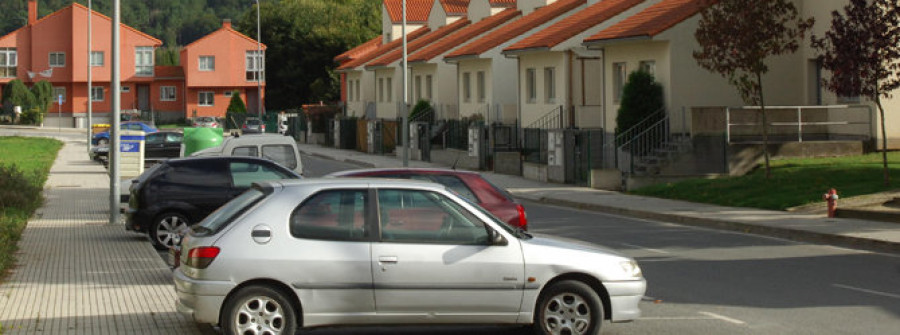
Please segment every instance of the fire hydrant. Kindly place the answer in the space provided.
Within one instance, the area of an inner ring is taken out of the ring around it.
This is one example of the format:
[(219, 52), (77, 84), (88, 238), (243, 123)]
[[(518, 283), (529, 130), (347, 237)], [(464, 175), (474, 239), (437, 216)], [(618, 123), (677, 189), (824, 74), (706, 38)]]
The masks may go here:
[(837, 201), (839, 197), (835, 188), (831, 188), (828, 192), (823, 195), (823, 199), (827, 201), (827, 216), (830, 218), (834, 218), (837, 207)]

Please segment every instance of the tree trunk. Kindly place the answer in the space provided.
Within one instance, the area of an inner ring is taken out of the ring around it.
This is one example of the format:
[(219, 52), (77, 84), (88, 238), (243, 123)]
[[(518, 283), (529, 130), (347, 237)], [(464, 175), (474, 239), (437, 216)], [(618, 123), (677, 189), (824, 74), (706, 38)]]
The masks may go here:
[(768, 180), (771, 176), (770, 161), (770, 157), (768, 149), (768, 137), (767, 116), (762, 84), (761, 73), (757, 72), (756, 74), (758, 87), (758, 92), (759, 100), (761, 108), (762, 124), (763, 145), (763, 149), (765, 166), (765, 178)]
[(879, 110), (882, 135), (882, 152), (883, 164), (884, 186), (890, 186), (890, 175), (888, 167), (887, 150), (887, 141), (885, 125), (885, 115), (883, 107), (880, 100), (880, 95), (876, 94), (875, 101), (877, 106)]

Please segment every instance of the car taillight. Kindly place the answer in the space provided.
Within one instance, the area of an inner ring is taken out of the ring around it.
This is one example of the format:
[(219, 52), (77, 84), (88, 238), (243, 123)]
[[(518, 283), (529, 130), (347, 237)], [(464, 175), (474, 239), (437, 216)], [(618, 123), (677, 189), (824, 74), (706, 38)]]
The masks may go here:
[(516, 207), (519, 219), (519, 225), (522, 229), (527, 230), (527, 219), (525, 211), (524, 206), (520, 204), (517, 204)]
[(214, 259), (219, 254), (220, 250), (218, 247), (198, 247), (190, 250), (188, 254), (188, 258), (184, 265), (199, 269), (204, 269), (209, 266)]

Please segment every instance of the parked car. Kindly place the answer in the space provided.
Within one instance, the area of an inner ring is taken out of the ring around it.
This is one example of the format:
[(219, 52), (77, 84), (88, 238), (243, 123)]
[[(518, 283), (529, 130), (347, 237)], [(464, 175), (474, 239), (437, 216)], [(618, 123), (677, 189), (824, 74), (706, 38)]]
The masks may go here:
[(460, 195), (478, 204), (511, 226), (527, 229), (527, 216), (523, 205), (519, 203), (507, 192), (484, 179), (476, 172), (447, 169), (386, 168), (385, 168), (383, 169), (364, 169), (343, 171), (329, 174), (330, 177), (370, 177), (389, 178), (412, 179), (430, 181), (445, 185)]
[[(159, 131), (154, 133), (150, 133), (145, 136), (144, 157), (145, 161), (149, 161), (153, 162), (164, 159), (179, 157), (182, 143), (183, 143), (183, 133), (172, 131)], [(108, 159), (109, 146), (97, 146), (92, 148), (91, 153), (93, 159)]]
[[(158, 131), (157, 129), (146, 124), (142, 122), (129, 121), (131, 122), (122, 122), (120, 125), (120, 130), (132, 130), (143, 131), (147, 133), (153, 133)], [(105, 131), (96, 133), (92, 137), (92, 145), (108, 145), (110, 134), (110, 130)]]
[(147, 170), (140, 177), (133, 181), (129, 189), (128, 207), (125, 211), (127, 219), (126, 229), (149, 234), (152, 245), (161, 251), (174, 245), (173, 238), (178, 230), (200, 221), (212, 212), (242, 192), (248, 189), (253, 182), (276, 179), (300, 179), (300, 175), (268, 159), (249, 157), (229, 156), (227, 157), (198, 157), (175, 159), (164, 161)]
[(221, 145), (205, 149), (192, 153), (191, 156), (240, 156), (263, 157), (270, 159), (288, 168), (293, 170), (299, 174), (303, 174), (303, 166), (299, 152), (294, 138), (272, 134), (262, 134), (251, 136), (232, 136), (224, 139)]
[(266, 128), (264, 123), (261, 119), (254, 117), (248, 117), (245, 121), (241, 128), (241, 132), (244, 134), (254, 134), (265, 133)]
[(173, 271), (178, 310), (199, 323), (219, 325), (225, 334), (237, 334), (249, 328), (255, 333), (294, 334), (297, 329), (349, 325), (418, 324), (489, 324), (532, 325), (539, 334), (598, 334), (604, 320), (619, 322), (637, 319), (641, 313), (638, 306), (647, 288), (637, 261), (597, 245), (528, 233), (510, 226), (441, 185), (433, 183), (366, 178), (286, 180), (258, 183), (193, 227), (182, 240), (181, 265)]
[(214, 117), (208, 116), (198, 117), (193, 118), (192, 123), (191, 122), (192, 127), (209, 127), (213, 128), (220, 127), (221, 123)]

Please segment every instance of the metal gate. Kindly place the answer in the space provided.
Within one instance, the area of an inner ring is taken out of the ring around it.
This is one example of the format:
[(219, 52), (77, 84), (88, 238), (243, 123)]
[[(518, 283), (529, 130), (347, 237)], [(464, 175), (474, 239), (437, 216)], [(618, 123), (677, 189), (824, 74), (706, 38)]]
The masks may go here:
[(584, 130), (576, 130), (572, 129), (564, 131), (564, 144), (566, 149), (564, 154), (565, 160), (565, 183), (583, 186), (590, 186), (591, 178), (591, 169), (602, 168), (603, 131), (598, 129)]
[(429, 162), (431, 161), (430, 155), (431, 149), (431, 127), (429, 123), (423, 123), (416, 123), (417, 131), (417, 140), (418, 148), (420, 151), (420, 158), (422, 161)]

